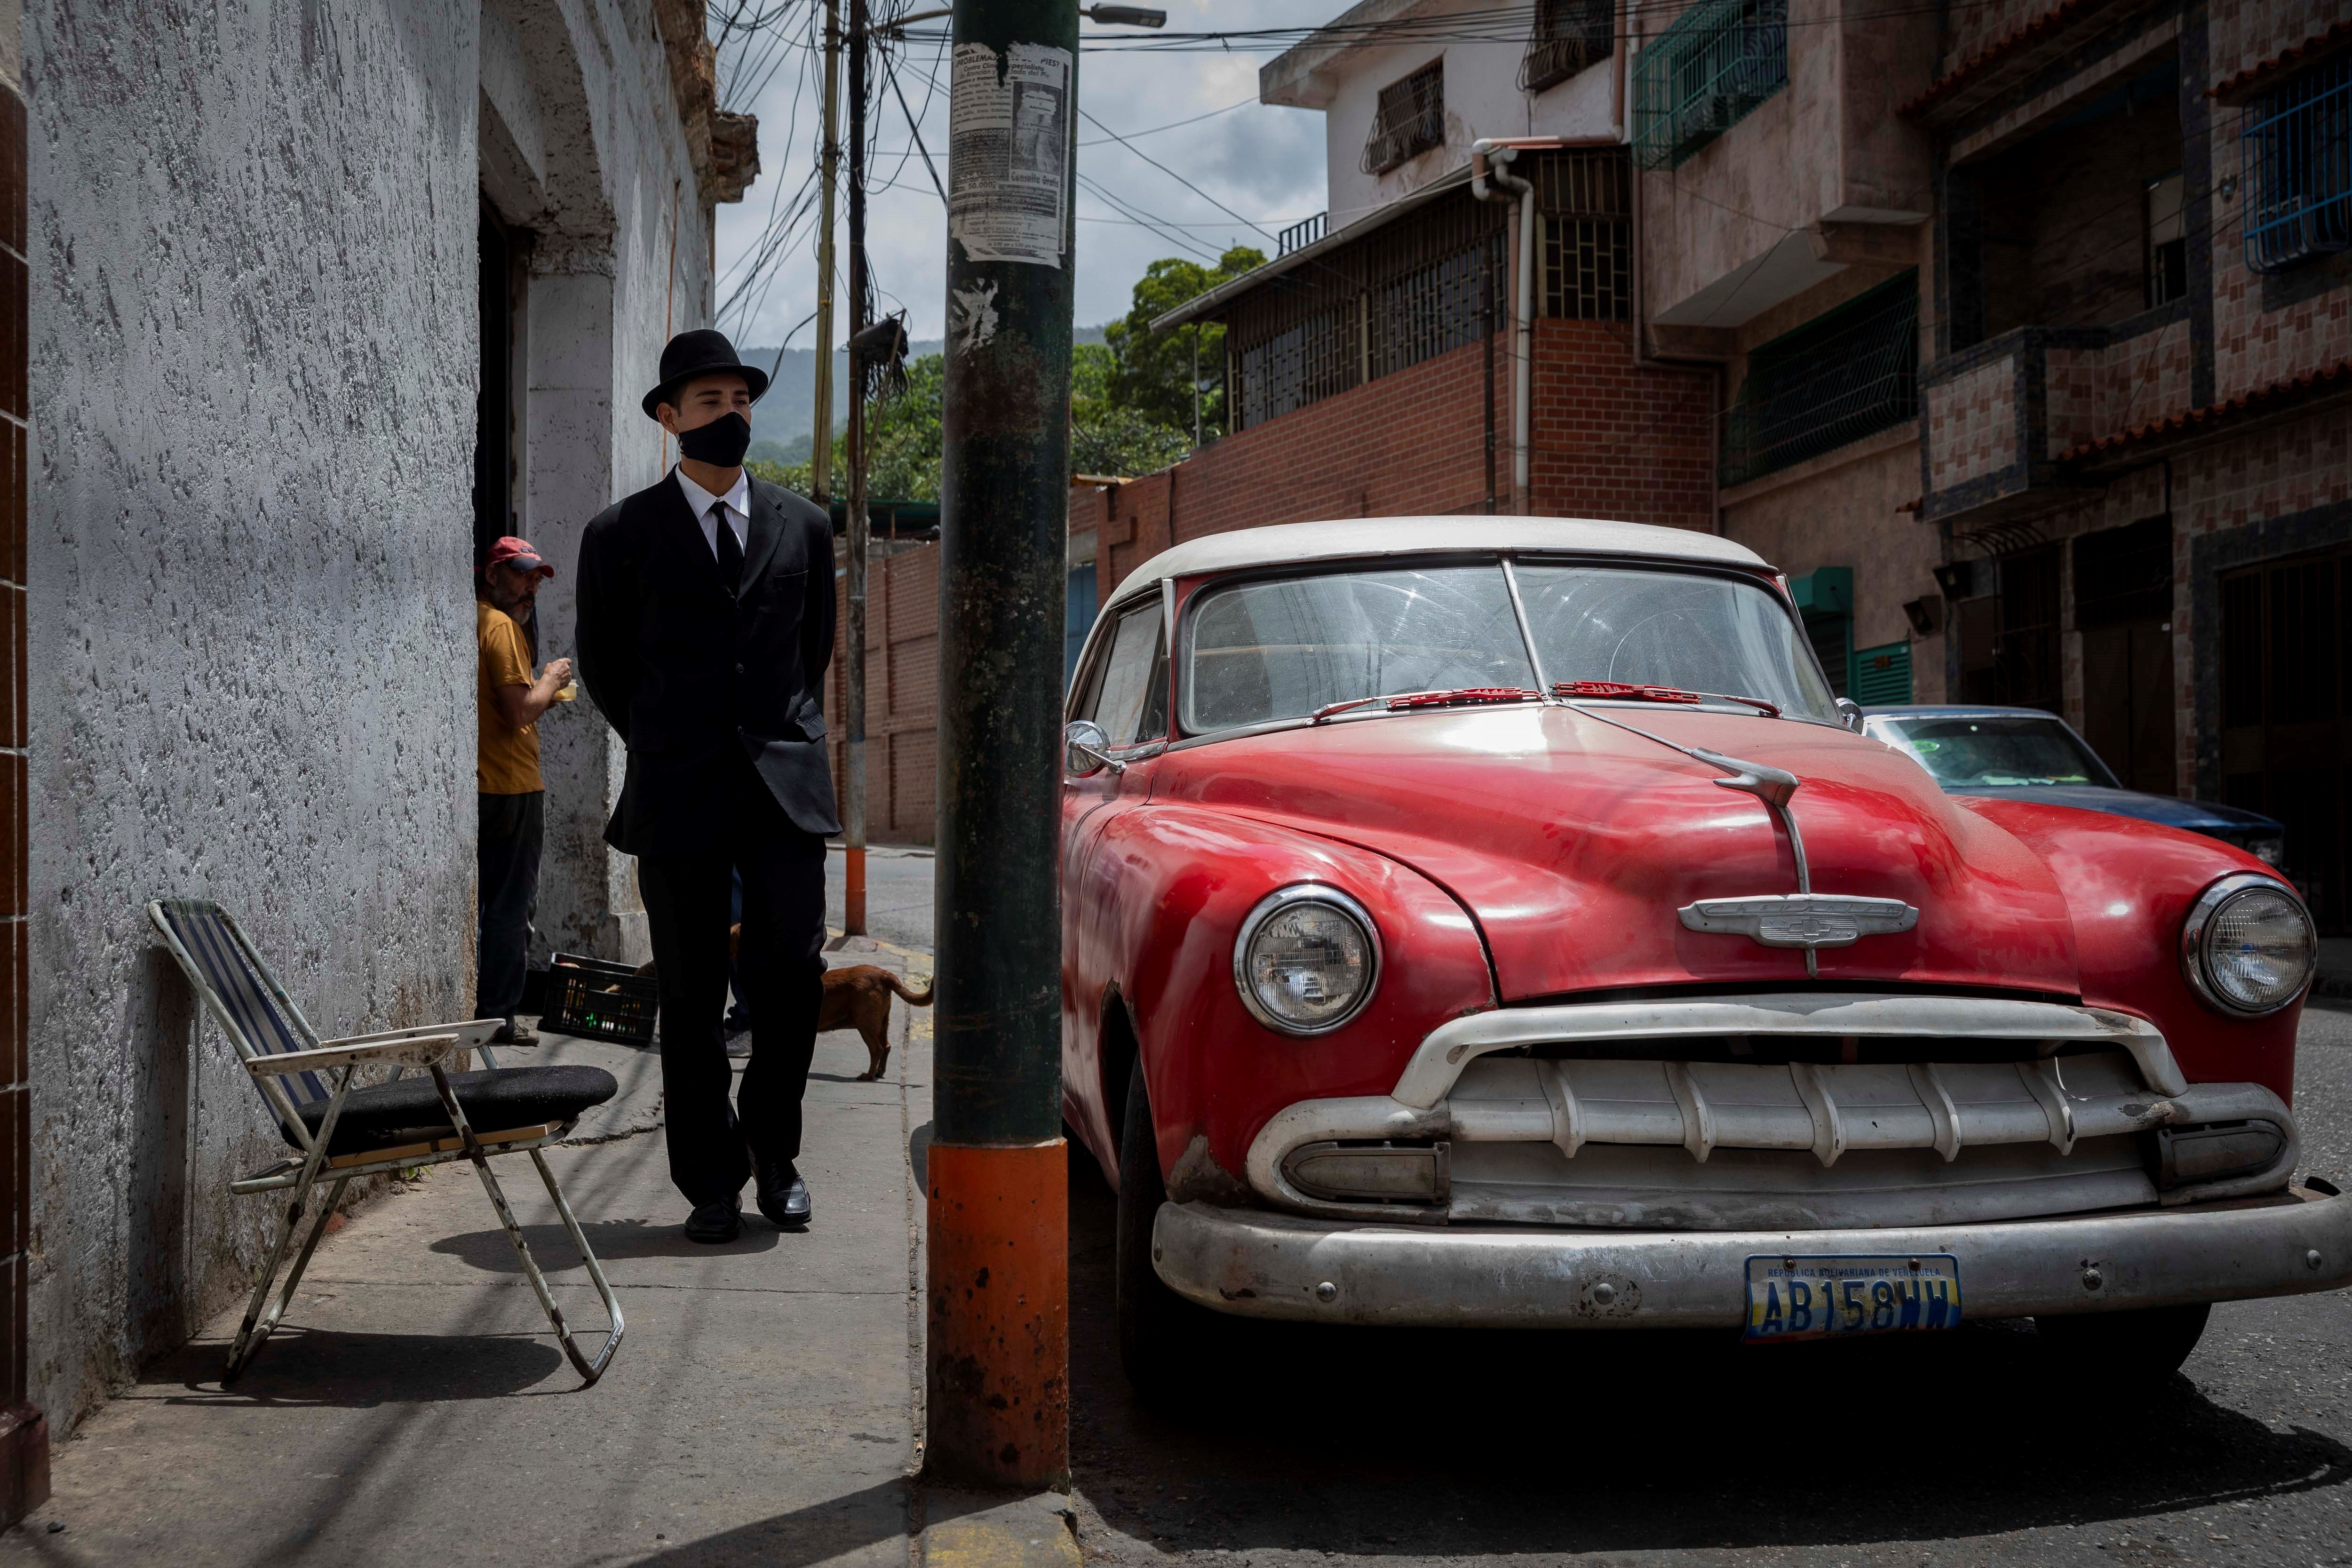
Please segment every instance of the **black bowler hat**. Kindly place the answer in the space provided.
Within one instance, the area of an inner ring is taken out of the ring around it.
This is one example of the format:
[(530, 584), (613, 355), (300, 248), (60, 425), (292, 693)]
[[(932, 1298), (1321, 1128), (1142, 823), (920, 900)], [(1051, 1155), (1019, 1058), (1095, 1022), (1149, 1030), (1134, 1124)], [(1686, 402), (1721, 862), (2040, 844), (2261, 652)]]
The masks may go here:
[(642, 407), (648, 417), (657, 417), (656, 409), (662, 403), (674, 401), (673, 394), (685, 383), (701, 375), (719, 373), (738, 374), (746, 381), (751, 397), (755, 403), (767, 390), (770, 375), (757, 367), (741, 363), (730, 341), (716, 330), (692, 330), (674, 336), (663, 351), (660, 363), (661, 382), (643, 398)]

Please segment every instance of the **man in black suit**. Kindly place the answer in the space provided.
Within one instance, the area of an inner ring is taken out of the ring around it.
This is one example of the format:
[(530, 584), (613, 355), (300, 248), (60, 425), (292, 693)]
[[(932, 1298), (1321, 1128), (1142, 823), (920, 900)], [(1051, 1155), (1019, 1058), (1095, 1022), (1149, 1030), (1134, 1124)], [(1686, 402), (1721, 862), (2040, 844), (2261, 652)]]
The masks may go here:
[[(700, 1243), (730, 1241), (740, 1230), (740, 1187), (751, 1176), (761, 1213), (784, 1229), (809, 1223), (810, 1194), (794, 1164), (802, 1137), (802, 1104), (822, 994), (825, 836), (839, 832), (819, 700), (835, 636), (834, 570), (830, 519), (811, 502), (745, 474), (750, 408), (769, 382), (714, 331), (677, 335), (661, 355), (661, 384), (645, 395), (643, 408), (678, 439), (681, 459), (670, 475), (596, 516), (583, 536), (577, 581), (576, 663), (591, 698), (628, 745), (627, 777), (605, 838), (636, 858), (658, 975), (666, 1131), (672, 1178), (691, 1206), (685, 1235)], [(733, 1108), (721, 1019), (728, 990), (731, 881), (743, 885), (740, 975), (752, 1019), (752, 1051)]]

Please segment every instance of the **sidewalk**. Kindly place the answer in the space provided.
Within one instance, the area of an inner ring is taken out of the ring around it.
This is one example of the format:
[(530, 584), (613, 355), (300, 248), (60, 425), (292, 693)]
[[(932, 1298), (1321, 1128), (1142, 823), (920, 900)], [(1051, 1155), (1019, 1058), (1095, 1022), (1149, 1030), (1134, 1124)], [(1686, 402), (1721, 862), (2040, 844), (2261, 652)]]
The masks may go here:
[[(907, 1568), (922, 1555), (909, 1533), (922, 1386), (919, 1159), (929, 1119), (929, 1015), (893, 1002), (893, 1057), (884, 1081), (856, 1083), (866, 1055), (854, 1032), (821, 1037), (808, 1093), (808, 1144), (800, 1163), (813, 1187), (816, 1223), (806, 1234), (782, 1235), (748, 1207), (744, 1236), (722, 1248), (685, 1243), (659, 1132), (659, 1073), (655, 1053), (554, 1037), (504, 1061), (592, 1061), (613, 1069), (624, 1091), (551, 1159), (623, 1302), (627, 1335), (603, 1382), (583, 1391), (553, 1340), (470, 1166), (447, 1165), (369, 1207), (322, 1245), (284, 1326), (233, 1390), (219, 1387), (220, 1363), (241, 1306), (98, 1413), (54, 1453), (54, 1500), (0, 1540), (0, 1563), (228, 1565), (478, 1563), (842, 1564)], [(603, 1316), (527, 1160), (494, 1164), (574, 1330), (593, 1348)], [(829, 962), (877, 963), (927, 979), (929, 958), (857, 938)], [(932, 1504), (936, 1535), (957, 1508)], [(967, 1555), (940, 1536), (941, 1563)]]

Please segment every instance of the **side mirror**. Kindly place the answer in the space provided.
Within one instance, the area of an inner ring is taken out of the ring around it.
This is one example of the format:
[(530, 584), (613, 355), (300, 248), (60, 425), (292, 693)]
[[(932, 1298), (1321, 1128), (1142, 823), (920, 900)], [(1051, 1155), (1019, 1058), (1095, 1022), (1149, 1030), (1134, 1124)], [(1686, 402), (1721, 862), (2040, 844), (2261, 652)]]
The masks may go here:
[(1067, 723), (1065, 733), (1065, 772), (1069, 778), (1081, 779), (1092, 777), (1107, 769), (1116, 774), (1124, 773), (1126, 764), (1108, 756), (1109, 739), (1102, 727), (1090, 721), (1081, 720)]
[(1850, 698), (1839, 697), (1834, 700), (1834, 706), (1844, 727), (1857, 734), (1864, 730), (1864, 716), (1860, 706)]

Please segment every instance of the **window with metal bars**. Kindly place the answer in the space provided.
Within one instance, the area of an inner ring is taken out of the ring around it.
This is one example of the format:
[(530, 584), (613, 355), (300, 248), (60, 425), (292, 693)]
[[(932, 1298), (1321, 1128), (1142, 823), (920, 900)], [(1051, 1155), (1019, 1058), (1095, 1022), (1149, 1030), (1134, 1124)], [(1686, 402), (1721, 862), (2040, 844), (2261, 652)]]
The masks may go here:
[(2258, 273), (2280, 272), (2308, 260), (2352, 248), (2352, 50), (2345, 50), (2299, 74), (2245, 107), (2241, 121), (2242, 184), (2244, 204), (2244, 251), (2248, 268)]
[(1614, 0), (1537, 0), (1533, 29), (1518, 75), (1522, 90), (1538, 92), (1581, 72), (1613, 53)]
[(1460, 194), (1444, 197), (1403, 216), (1362, 238), (1314, 258), (1236, 300), (1228, 318), (1228, 350), (1236, 376), (1236, 428), (1250, 426), (1477, 340), (1485, 308), (1481, 246), (1495, 269), (1497, 310), (1505, 309), (1504, 208)]
[(1635, 161), (1643, 170), (1675, 168), (1788, 84), (1788, 0), (1704, 0), (1683, 13), (1635, 58)]
[(1917, 416), (1917, 274), (1913, 270), (1877, 287), (1750, 353), (1748, 372), (1724, 425), (1721, 483), (1727, 487), (1749, 481)]
[(1379, 93), (1375, 116), (1360, 164), (1361, 172), (1374, 175), (1397, 166), (1425, 151), (1444, 144), (1444, 73), (1442, 58), (1382, 89)]
[(1630, 320), (1631, 285), (1631, 165), (1621, 151), (1605, 153), (1560, 154), (1537, 161), (1534, 173), (1541, 215), (1541, 313), (1547, 317), (1594, 321)]

